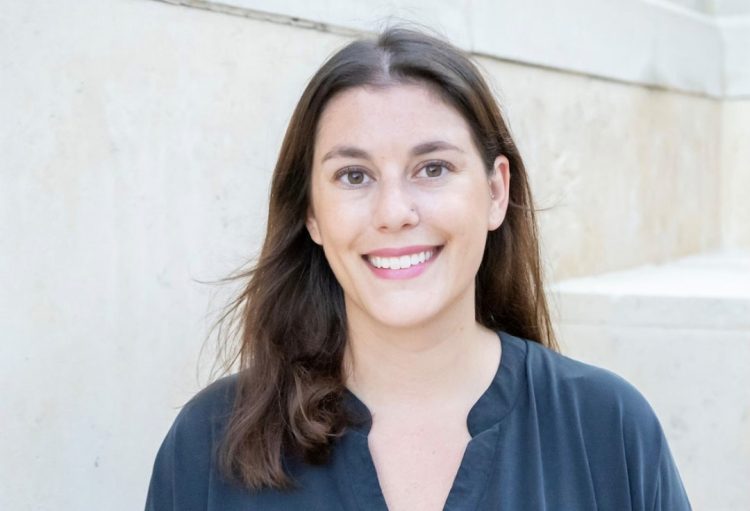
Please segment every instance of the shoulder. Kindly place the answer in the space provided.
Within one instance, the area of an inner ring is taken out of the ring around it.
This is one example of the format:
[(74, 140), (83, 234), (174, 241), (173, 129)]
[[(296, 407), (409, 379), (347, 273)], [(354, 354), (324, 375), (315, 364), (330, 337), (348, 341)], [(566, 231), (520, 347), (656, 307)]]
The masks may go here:
[(657, 459), (665, 444), (664, 435), (658, 419), (652, 407), (640, 391), (622, 377), (608, 370), (578, 361), (546, 348), (539, 343), (509, 336), (507, 342), (525, 351), (524, 366), (524, 383), (528, 404), (536, 410), (543, 430), (560, 437), (580, 436), (603, 452), (620, 453), (634, 462), (645, 453)]
[(238, 375), (233, 375), (224, 377), (214, 382), (199, 392), (185, 404), (175, 420), (174, 426), (192, 429), (202, 426), (210, 426), (215, 427), (227, 420), (232, 411), (237, 383)]
[(171, 447), (175, 456), (185, 455), (195, 459), (201, 459), (208, 463), (214, 448), (232, 413), (238, 375), (232, 375), (217, 380), (199, 392), (185, 404), (175, 419), (164, 441), (164, 446)]
[[(629, 481), (628, 493), (632, 502), (638, 502), (637, 509), (690, 509), (686, 494), (659, 421), (652, 407), (635, 386), (611, 371), (578, 361), (548, 349), (535, 342), (507, 335), (506, 341), (512, 346), (525, 352), (525, 382), (529, 406), (533, 407), (538, 421), (538, 430), (548, 438), (564, 439), (567, 447), (573, 449), (579, 443), (586, 458), (586, 465), (596, 472), (592, 478), (602, 478), (601, 487), (611, 491), (614, 480)], [(625, 471), (618, 480), (616, 472), (621, 469)]]
[(159, 449), (153, 467), (146, 505), (146, 510), (199, 509), (207, 498), (207, 488), (206, 484), (214, 467), (215, 459), (215, 451), (224, 428), (232, 412), (237, 379), (234, 375), (220, 379), (208, 386), (193, 397), (181, 410), (172, 424)]
[(515, 338), (520, 342), (525, 343), (527, 351), (526, 360), (527, 380), (535, 399), (543, 401), (551, 405), (563, 406), (583, 415), (591, 415), (598, 418), (620, 419), (631, 423), (646, 426), (659, 426), (655, 413), (643, 394), (632, 384), (613, 372), (606, 369), (581, 362), (549, 349), (536, 342)]

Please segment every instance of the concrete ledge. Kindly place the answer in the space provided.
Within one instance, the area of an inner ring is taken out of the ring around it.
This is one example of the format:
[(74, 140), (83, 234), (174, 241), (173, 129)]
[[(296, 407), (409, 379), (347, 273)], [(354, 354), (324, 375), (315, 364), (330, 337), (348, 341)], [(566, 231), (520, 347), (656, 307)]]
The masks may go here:
[(722, 42), (724, 49), (724, 95), (729, 98), (750, 97), (750, 14), (740, 17), (719, 19), (719, 27), (722, 38)]
[(578, 323), (644, 327), (743, 330), (750, 330), (750, 255), (742, 252), (705, 254), (689, 257), (663, 265), (650, 265), (604, 275), (573, 279), (558, 283), (551, 289), (557, 298), (560, 319), (569, 324)]
[(563, 3), (550, 0), (527, 2), (520, 0), (477, 0), (467, 3), (444, 0), (397, 0), (386, 2), (355, 0), (333, 4), (329, 1), (303, 2), (292, 0), (226, 0), (219, 2), (204, 0), (161, 0), (170, 3), (220, 11), (300, 26), (344, 33), (373, 31), (392, 21), (416, 20), (439, 31), (466, 50), (491, 57), (590, 75), (620, 81), (676, 90), (714, 97), (750, 97), (750, 44), (750, 24), (741, 16), (715, 17), (705, 12), (662, 0), (619, 0), (607, 2), (592, 0), (571, 0)]

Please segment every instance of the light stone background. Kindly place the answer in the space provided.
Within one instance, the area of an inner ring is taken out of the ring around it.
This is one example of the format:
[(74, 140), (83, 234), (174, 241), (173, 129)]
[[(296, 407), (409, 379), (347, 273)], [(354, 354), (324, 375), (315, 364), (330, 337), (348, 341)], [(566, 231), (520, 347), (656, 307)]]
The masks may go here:
[[(264, 230), (269, 178), (291, 109), (317, 65), (351, 38), (343, 21), (327, 25), (285, 17), (292, 2), (278, 2), (276, 14), (243, 16), (253, 3), (238, 1), (235, 15), (147, 0), (78, 0), (74, 2), (7, 1), (0, 12), (0, 369), (4, 393), (0, 403), (0, 510), (126, 510), (142, 508), (154, 453), (180, 406), (207, 380), (212, 348), (201, 351), (209, 326), (232, 289), (198, 283), (223, 277), (254, 255)], [(490, 32), (484, 30), (476, 43), (468, 30), (456, 40), (488, 49), (478, 59), (495, 88), (529, 167), (539, 206), (551, 208), (540, 216), (548, 274), (557, 282), (722, 250), (750, 251), (750, 146), (750, 88), (745, 85), (742, 45), (728, 44), (726, 73), (702, 86), (666, 59), (649, 75), (612, 76), (628, 49), (602, 47), (591, 55), (592, 76), (572, 64), (566, 72), (565, 54), (544, 54), (556, 41), (529, 39), (529, 61), (494, 57)], [(702, 329), (680, 321), (650, 329), (637, 321), (601, 323), (595, 306), (622, 291), (614, 288), (581, 305), (564, 285), (559, 290), (560, 334), (569, 352), (620, 372), (643, 391), (660, 414), (696, 509), (750, 509), (750, 456), (747, 369), (749, 337), (741, 306), (730, 329), (715, 325)], [(700, 21), (700, 37), (748, 40), (743, 9), (735, 2), (712, 2), (727, 30), (716, 32)], [(665, 11), (691, 9), (704, 16), (707, 2), (675, 2)], [(530, 24), (539, 13), (530, 8), (517, 15)], [(721, 375), (738, 385), (722, 395), (727, 382), (714, 383)], [(661, 367), (671, 367), (674, 377), (658, 378)], [(660, 2), (645, 2), (637, 9), (658, 9)]]

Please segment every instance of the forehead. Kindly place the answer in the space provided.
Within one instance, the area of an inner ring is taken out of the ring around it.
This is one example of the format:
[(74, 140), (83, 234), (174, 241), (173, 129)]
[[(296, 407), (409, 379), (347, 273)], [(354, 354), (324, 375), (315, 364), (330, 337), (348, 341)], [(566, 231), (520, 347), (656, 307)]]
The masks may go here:
[(340, 143), (348, 143), (371, 147), (401, 143), (406, 145), (425, 140), (444, 140), (456, 144), (471, 145), (471, 135), (468, 123), (454, 107), (441, 98), (438, 92), (427, 86), (415, 84), (399, 84), (376, 87), (357, 87), (345, 90), (332, 98), (326, 106), (318, 122), (315, 144), (316, 152)]

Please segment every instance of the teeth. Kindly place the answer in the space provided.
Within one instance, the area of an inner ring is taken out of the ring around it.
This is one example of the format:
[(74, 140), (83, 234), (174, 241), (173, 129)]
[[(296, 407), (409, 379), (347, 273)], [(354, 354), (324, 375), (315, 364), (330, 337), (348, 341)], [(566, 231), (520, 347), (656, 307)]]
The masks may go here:
[(424, 251), (418, 253), (396, 257), (388, 257), (368, 256), (369, 263), (378, 268), (389, 269), (405, 269), (418, 264), (422, 264), (430, 259), (433, 255), (433, 251)]

